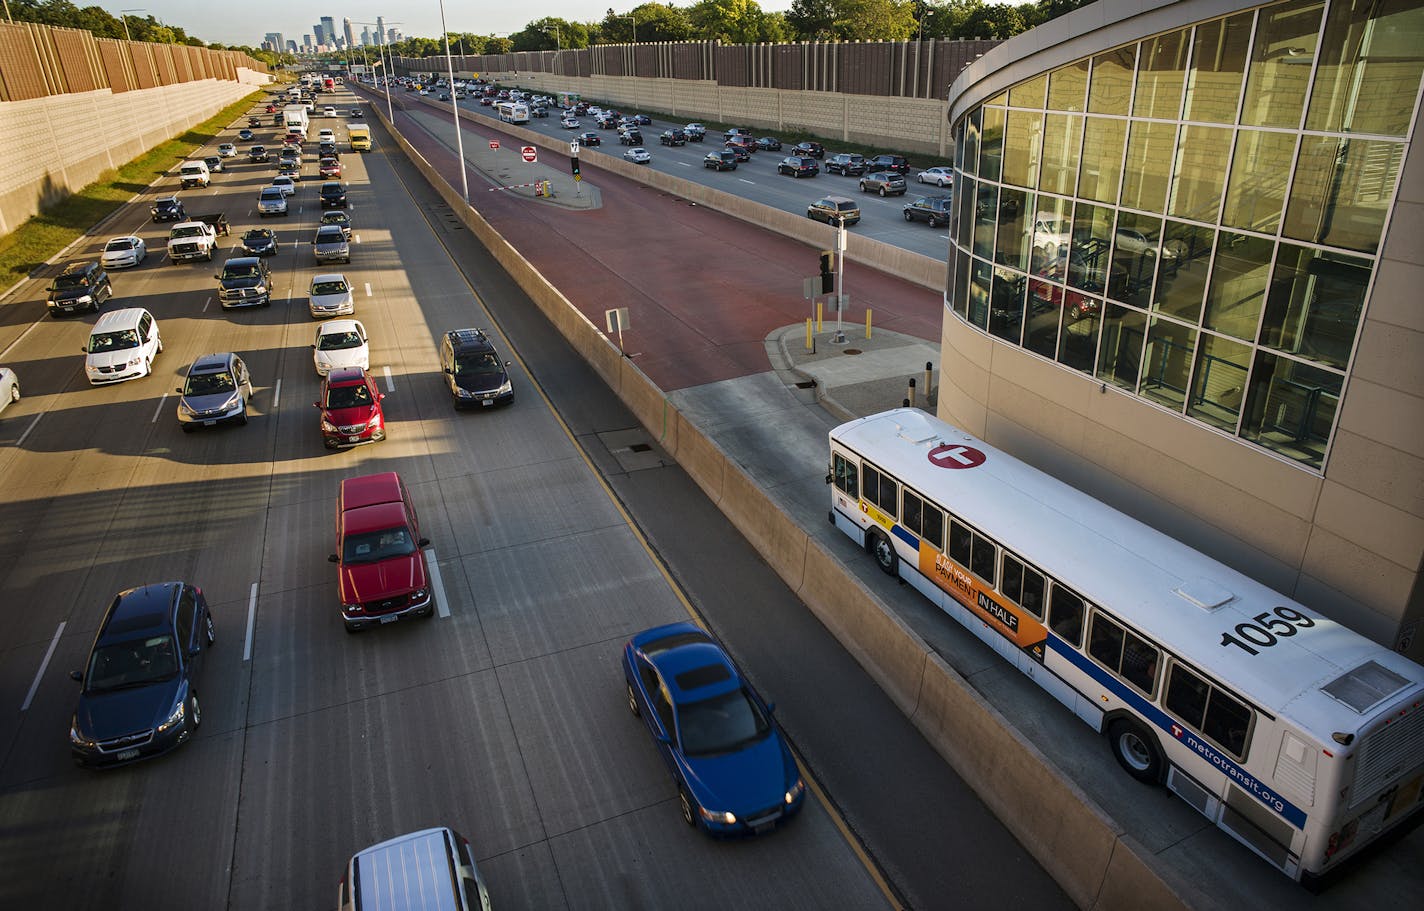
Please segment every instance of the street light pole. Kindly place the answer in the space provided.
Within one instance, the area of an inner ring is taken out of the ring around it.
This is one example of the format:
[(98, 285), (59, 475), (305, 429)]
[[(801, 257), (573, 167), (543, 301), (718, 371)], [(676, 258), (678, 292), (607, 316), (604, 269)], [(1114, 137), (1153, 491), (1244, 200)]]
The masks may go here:
[(469, 204), (469, 191), (467, 173), (467, 166), (463, 150), (462, 131), (459, 114), (458, 99), (454, 85), (453, 70), (453, 62), (446, 23), (443, 0), (439, 0), (439, 4), (442, 27), (445, 43), (447, 66), (447, 79), (449, 87), (457, 144), (457, 154), (459, 158), (463, 197), (467, 207)]
[(628, 16), (630, 20), (632, 38), (630, 52), (632, 56), (631, 60), (630, 75), (636, 76), (636, 21), (634, 13), (631, 10)]
[[(134, 8), (130, 9), (125, 9), (121, 10), (121, 19), (124, 26), (126, 41), (131, 41), (130, 33), (127, 21), (127, 14), (134, 12), (147, 12), (147, 10), (142, 8)], [(8, 16), (8, 3), (6, 3), (7, 18)]]

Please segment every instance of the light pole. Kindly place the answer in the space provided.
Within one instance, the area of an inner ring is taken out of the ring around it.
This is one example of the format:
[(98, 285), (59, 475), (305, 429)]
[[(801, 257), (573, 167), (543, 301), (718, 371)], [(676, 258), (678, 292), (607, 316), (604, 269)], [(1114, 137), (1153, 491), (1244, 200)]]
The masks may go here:
[(631, 32), (632, 36), (630, 52), (631, 56), (631, 60), (630, 75), (636, 76), (636, 20), (633, 10), (628, 15), (631, 25)]
[[(131, 41), (130, 33), (127, 21), (127, 14), (134, 12), (147, 12), (147, 9), (137, 8), (125, 9), (121, 10), (121, 18), (124, 26), (126, 41)], [(8, 2), (6, 5), (7, 15), (8, 17)]]
[(463, 196), (465, 203), (469, 206), (469, 192), (467, 174), (467, 167), (463, 150), (462, 132), (459, 115), (458, 98), (455, 92), (453, 73), (453, 62), (446, 23), (443, 0), (439, 0), (439, 4), (443, 34), (445, 43), (447, 66), (447, 79), (449, 87), (457, 144), (457, 154), (459, 158)]

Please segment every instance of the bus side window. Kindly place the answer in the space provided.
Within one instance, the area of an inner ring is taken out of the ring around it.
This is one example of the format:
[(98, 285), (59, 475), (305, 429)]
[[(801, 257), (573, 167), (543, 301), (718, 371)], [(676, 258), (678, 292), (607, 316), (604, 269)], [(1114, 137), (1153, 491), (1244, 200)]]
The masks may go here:
[(1100, 612), (1095, 612), (1092, 621), (1088, 647), (1089, 654), (1110, 671), (1116, 673), (1120, 670), (1124, 638), (1123, 628)]
[(970, 560), (972, 533), (968, 527), (955, 519), (951, 519), (950, 523), (949, 546), (948, 553), (953, 560), (962, 566), (969, 566)]
[(991, 587), (995, 586), (996, 578), (995, 572), (997, 564), (997, 545), (989, 539), (975, 533), (972, 538), (972, 544), (970, 568), (973, 573), (983, 579)]
[(1076, 648), (1081, 646), (1084, 606), (1084, 602), (1079, 596), (1055, 583), (1052, 590), (1052, 598), (1050, 606), (1049, 627), (1067, 642)]
[(918, 536), (922, 536), (921, 531), (923, 501), (916, 495), (907, 490), (904, 494), (904, 503), (901, 521), (909, 531)]
[(924, 506), (924, 514), (922, 522), (922, 537), (937, 549), (942, 551), (944, 546), (944, 515), (942, 511), (926, 502)]
[(1171, 669), (1164, 703), (1167, 709), (1238, 759), (1244, 759), (1253, 712), (1246, 705), (1179, 664), (1174, 663)]
[(862, 465), (862, 486), (863, 498), (870, 503), (878, 504), (880, 493), (880, 482), (881, 476), (878, 471), (867, 465)]
[(1144, 693), (1150, 698), (1154, 696), (1158, 665), (1159, 652), (1156, 647), (1130, 632), (1126, 632), (1121, 669), (1121, 676), (1128, 682)]
[(844, 492), (853, 499), (859, 499), (859, 490), (857, 466), (852, 461), (837, 453), (834, 457), (834, 483), (836, 487)]
[(1044, 585), (1043, 576), (1035, 570), (1025, 565), (1014, 555), (1005, 550), (1002, 563), (1002, 581), (999, 590), (1013, 601), (1040, 619), (1043, 615)]
[(876, 502), (880, 509), (893, 519), (899, 515), (899, 486), (897, 482), (888, 476), (881, 474), (880, 479), (879, 497)]

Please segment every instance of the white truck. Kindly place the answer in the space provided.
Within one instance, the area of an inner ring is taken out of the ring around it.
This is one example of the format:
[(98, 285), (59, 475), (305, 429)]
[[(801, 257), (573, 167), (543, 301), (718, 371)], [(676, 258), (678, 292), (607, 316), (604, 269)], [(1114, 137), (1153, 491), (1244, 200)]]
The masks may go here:
[(168, 244), (169, 261), (173, 263), (196, 260), (212, 261), (217, 241), (217, 229), (206, 221), (191, 220), (178, 223), (171, 228)]
[(309, 125), (309, 115), (306, 107), (301, 105), (288, 105), (283, 112), (283, 126), (290, 132), (300, 132), (305, 139)]
[(189, 161), (182, 164), (180, 168), (180, 186), (185, 189), (196, 187), (206, 188), (210, 183), (210, 173), (205, 161)]

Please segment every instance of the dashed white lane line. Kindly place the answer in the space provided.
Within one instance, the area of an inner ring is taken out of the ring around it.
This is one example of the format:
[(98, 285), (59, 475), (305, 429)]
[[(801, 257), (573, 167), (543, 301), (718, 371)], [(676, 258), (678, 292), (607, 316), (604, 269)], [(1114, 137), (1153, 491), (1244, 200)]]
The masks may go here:
[(743, 178), (738, 178), (738, 180), (744, 183), (751, 184), (755, 184), (755, 181)]
[(364, 284), (365, 292), (367, 297), (371, 297), (373, 293), (372, 290), (371, 284), (368, 282)]
[(150, 423), (156, 423), (162, 412), (168, 393), (165, 391), (160, 398), (153, 417)]
[(60, 638), (66, 625), (67, 621), (63, 621), (59, 624), (21, 707), (21, 711), (27, 711), (31, 704), (43, 676), (51, 660)]
[(259, 584), (253, 581), (250, 590), (250, 595), (248, 609), (246, 633), (243, 659), (245, 662), (251, 659), (255, 625), (255, 610)]
[(43, 413), (35, 416), (28, 426), (18, 439), (15, 444), (17, 448), (23, 445), (25, 440), (44, 415)]
[(390, 368), (388, 365), (382, 368), (386, 380), (388, 393), (393, 393), (395, 388), (392, 373)]
[(201, 312), (206, 313), (211, 302), (212, 298), (210, 297), (205, 299), (205, 302)]
[(272, 407), (273, 412), (277, 411), (280, 403), (281, 385), (281, 379), (277, 379), (275, 383), (274, 388)]
[(427, 562), (433, 585), (433, 594), (436, 599), (436, 609), (440, 618), (449, 618), (451, 614), (438, 564), (438, 558), (434, 548), (427, 548)]

